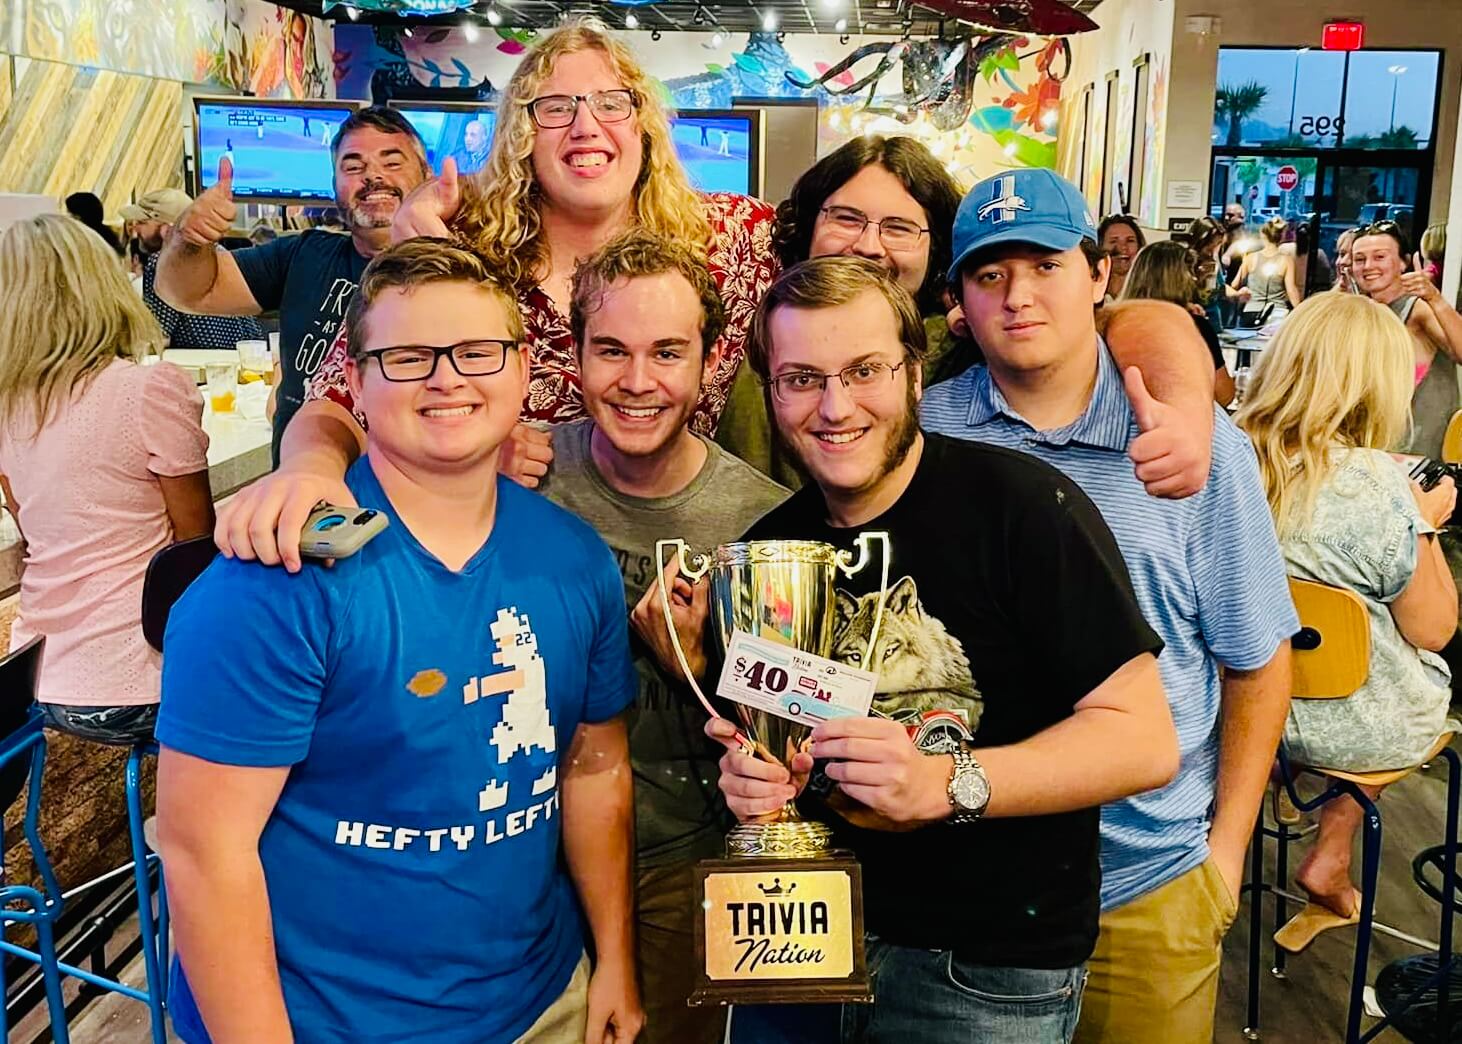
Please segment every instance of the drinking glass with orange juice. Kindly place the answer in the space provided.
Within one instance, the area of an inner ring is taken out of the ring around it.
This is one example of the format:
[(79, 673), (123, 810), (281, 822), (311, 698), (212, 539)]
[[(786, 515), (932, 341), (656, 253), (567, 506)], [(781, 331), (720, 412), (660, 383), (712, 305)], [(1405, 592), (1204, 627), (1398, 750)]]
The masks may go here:
[(207, 390), (210, 408), (213, 413), (232, 413), (235, 409), (237, 392), (239, 381), (239, 369), (236, 363), (209, 363), (205, 369)]

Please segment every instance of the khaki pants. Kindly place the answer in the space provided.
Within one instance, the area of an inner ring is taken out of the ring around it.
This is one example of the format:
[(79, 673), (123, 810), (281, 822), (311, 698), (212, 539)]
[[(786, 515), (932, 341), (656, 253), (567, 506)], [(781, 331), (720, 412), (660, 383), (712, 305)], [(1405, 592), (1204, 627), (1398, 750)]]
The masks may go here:
[(1208, 1044), (1212, 1041), (1223, 937), (1237, 916), (1237, 904), (1210, 860), (1164, 886), (1102, 916), (1096, 949), (1088, 964), (1089, 976), (1074, 1044)]
[(590, 972), (588, 959), (585, 955), (580, 960), (563, 992), (540, 1016), (525, 1034), (518, 1039), (517, 1044), (584, 1044), (587, 1014), (587, 996)]
[(686, 1004), (696, 979), (697, 963), (694, 951), (694, 917), (698, 911), (695, 896), (694, 862), (687, 861), (662, 867), (640, 869), (637, 875), (637, 956), (646, 1022), (636, 1044), (718, 1044), (724, 1036), (725, 1009), (720, 1007), (692, 1008)]

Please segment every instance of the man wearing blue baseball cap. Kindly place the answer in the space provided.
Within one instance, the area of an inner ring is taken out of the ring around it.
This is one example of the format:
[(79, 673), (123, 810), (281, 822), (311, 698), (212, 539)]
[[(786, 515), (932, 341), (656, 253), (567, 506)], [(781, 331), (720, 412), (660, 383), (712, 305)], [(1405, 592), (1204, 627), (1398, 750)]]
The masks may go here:
[[(950, 281), (987, 364), (926, 392), (920, 415), (926, 430), (1020, 450), (1056, 466), (1089, 495), (1114, 533), (1145, 616), (1166, 643), (1159, 664), (1183, 753), (1178, 777), (1167, 786), (1104, 806), (1102, 817), (1102, 918), (1076, 1040), (1133, 1043), (1212, 1040), (1222, 937), (1234, 918), (1243, 858), (1288, 709), (1290, 674), (1288, 636), (1299, 628), (1252, 447), (1215, 407), (1211, 473), (1204, 489), (1184, 500), (1151, 497), (1127, 461), (1132, 444), (1153, 427), (1158, 405), (1135, 366), (1122, 373), (1098, 333), (1093, 308), (1103, 299), (1110, 263), (1097, 246), (1094, 222), (1078, 189), (1049, 170), (1029, 169), (991, 177), (972, 188), (957, 214)], [(1178, 342), (1173, 353), (1200, 350)]]

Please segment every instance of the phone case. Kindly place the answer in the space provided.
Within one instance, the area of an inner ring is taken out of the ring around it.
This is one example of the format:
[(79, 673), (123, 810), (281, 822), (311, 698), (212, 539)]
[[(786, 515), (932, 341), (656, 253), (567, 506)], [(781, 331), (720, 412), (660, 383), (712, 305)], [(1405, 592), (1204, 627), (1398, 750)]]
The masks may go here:
[(302, 531), (300, 549), (302, 556), (324, 559), (346, 558), (354, 554), (372, 538), (387, 527), (388, 521), (383, 513), (372, 509), (339, 507), (327, 505), (318, 508), (309, 516)]

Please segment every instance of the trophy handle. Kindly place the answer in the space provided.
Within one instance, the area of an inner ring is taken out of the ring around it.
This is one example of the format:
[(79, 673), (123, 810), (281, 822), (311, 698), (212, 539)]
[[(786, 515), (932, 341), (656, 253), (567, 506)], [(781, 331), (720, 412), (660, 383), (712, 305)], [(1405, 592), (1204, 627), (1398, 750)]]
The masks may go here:
[(874, 651), (879, 634), (889, 586), (889, 574), (891, 563), (891, 542), (887, 532), (860, 532), (856, 542), (860, 551), (855, 562), (851, 551), (843, 550), (837, 552), (837, 561), (839, 569), (850, 577), (867, 567), (872, 557), (872, 544), (877, 541), (881, 546), (881, 580), (873, 624), (870, 632), (863, 662), (865, 669), (872, 670)]
[(664, 582), (666, 567), (665, 552), (667, 548), (675, 550), (674, 561), (679, 571), (694, 583), (706, 576), (711, 566), (711, 555), (704, 553), (691, 553), (683, 539), (668, 539), (656, 541), (656, 560), (662, 616), (677, 660), (687, 681), (695, 695), (712, 718), (723, 717), (712, 706), (690, 669), (674, 623), (670, 606), (668, 585)]

